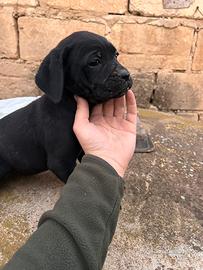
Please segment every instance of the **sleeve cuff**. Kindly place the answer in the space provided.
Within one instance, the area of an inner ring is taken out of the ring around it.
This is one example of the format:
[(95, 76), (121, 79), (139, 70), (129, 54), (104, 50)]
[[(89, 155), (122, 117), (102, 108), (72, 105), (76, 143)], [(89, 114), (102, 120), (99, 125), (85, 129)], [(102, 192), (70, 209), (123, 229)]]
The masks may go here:
[(109, 172), (123, 180), (123, 179), (117, 172), (108, 162), (101, 158), (97, 156), (89, 154), (85, 155), (84, 155), (82, 159), (82, 162), (89, 162), (94, 163), (103, 167)]

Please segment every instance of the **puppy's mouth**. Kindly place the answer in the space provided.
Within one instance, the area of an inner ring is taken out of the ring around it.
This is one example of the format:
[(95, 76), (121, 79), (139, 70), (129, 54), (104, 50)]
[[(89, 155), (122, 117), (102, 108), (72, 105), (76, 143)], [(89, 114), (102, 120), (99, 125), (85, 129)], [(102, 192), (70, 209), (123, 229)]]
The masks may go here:
[(125, 95), (128, 90), (132, 87), (132, 79), (130, 78), (129, 80), (124, 82), (120, 84), (120, 88), (119, 86), (117, 86), (117, 90), (115, 90), (109, 89), (109, 91), (111, 98), (115, 98)]
[(95, 87), (92, 93), (88, 98), (88, 101), (93, 104), (103, 103), (104, 102), (112, 98), (117, 98), (122, 96), (126, 94), (126, 93), (132, 86), (132, 79), (129, 75), (129, 77), (127, 80), (122, 78), (118, 76), (110, 76), (106, 81), (104, 84), (98, 85)]

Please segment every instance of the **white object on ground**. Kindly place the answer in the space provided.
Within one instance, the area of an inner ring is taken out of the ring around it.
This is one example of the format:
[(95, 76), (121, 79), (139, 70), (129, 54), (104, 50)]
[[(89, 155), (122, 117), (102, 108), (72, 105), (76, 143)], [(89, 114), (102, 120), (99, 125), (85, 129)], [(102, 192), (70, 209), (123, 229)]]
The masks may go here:
[(6, 99), (0, 100), (0, 119), (9, 114), (21, 108), (26, 106), (30, 103), (39, 98), (41, 96), (36, 96), (38, 97), (21, 97)]

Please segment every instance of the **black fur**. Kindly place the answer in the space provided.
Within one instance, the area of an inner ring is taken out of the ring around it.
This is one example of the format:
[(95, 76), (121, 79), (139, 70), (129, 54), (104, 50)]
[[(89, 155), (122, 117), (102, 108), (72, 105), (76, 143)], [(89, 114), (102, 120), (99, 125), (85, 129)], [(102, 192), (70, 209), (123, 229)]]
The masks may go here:
[(14, 112), (0, 120), (0, 178), (1, 178), (10, 171), (14, 170), (26, 174), (32, 174), (41, 172), (49, 169), (55, 173), (61, 180), (65, 182), (75, 166), (76, 160), (81, 152), (81, 148), (72, 130), (76, 108), (76, 104), (73, 95), (78, 95), (87, 99), (91, 106), (98, 103), (103, 102), (111, 98), (124, 95), (131, 86), (132, 82), (129, 72), (117, 61), (117, 52), (113, 45), (103, 37), (89, 32), (76, 32), (60, 42), (57, 47), (48, 54), (40, 65), (36, 78), (36, 84), (45, 94), (40, 98), (25, 107)]

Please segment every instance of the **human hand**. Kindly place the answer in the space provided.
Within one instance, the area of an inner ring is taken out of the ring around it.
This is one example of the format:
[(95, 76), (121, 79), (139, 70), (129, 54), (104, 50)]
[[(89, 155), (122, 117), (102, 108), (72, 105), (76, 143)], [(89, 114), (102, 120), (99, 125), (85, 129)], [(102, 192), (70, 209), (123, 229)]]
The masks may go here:
[(97, 156), (108, 162), (117, 172), (122, 178), (132, 157), (135, 149), (136, 141), (136, 128), (137, 112), (136, 101), (133, 93), (130, 89), (125, 96), (118, 98), (112, 99), (102, 104), (99, 104), (94, 107), (91, 114), (89, 112), (89, 107), (87, 101), (80, 97), (76, 97), (77, 103), (77, 109), (73, 129), (85, 153)]

